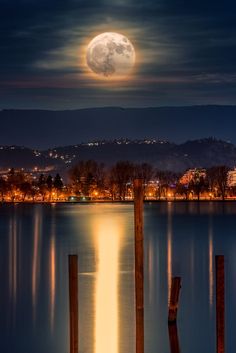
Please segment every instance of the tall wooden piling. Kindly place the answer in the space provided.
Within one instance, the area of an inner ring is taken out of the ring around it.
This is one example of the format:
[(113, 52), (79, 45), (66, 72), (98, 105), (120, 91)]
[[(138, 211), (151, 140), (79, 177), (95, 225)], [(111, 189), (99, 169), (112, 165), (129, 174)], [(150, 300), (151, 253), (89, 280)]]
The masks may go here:
[(78, 256), (76, 255), (69, 255), (68, 259), (69, 265), (69, 301), (70, 321), (70, 353), (78, 353)]
[(135, 231), (135, 286), (136, 308), (136, 353), (144, 353), (144, 264), (143, 237), (143, 183), (142, 179), (134, 179), (134, 209)]
[(175, 324), (170, 324), (172, 325), (168, 325), (169, 336), (170, 348), (170, 352), (173, 353), (180, 353), (180, 349), (178, 335), (177, 325)]
[(215, 257), (216, 271), (216, 331), (217, 349), (217, 353), (224, 353), (225, 351), (225, 283), (224, 262), (224, 256), (220, 255)]
[(171, 283), (171, 291), (169, 305), (168, 324), (175, 324), (176, 322), (178, 309), (179, 301), (179, 296), (181, 285), (181, 278), (179, 277), (173, 277)]

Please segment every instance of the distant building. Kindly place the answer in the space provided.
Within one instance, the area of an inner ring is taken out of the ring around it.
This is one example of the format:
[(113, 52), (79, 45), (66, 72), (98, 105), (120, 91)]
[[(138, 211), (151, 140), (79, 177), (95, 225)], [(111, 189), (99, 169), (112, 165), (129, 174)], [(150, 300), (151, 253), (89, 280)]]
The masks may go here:
[(234, 168), (234, 170), (229, 171), (228, 174), (228, 178), (227, 183), (228, 187), (235, 187), (236, 185), (236, 168)]
[(200, 179), (201, 177), (206, 178), (206, 170), (204, 169), (200, 169), (196, 168), (194, 169), (190, 169), (186, 171), (184, 175), (180, 178), (179, 182), (183, 185), (188, 185), (194, 178), (195, 180), (199, 178)]

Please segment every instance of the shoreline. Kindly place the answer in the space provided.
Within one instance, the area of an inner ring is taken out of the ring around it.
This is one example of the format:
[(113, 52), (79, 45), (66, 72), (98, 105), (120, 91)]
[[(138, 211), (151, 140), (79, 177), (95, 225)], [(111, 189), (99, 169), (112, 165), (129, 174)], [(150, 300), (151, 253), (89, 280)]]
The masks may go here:
[[(132, 204), (135, 202), (132, 200), (90, 200), (88, 201), (8, 201), (0, 202), (0, 206), (7, 205), (13, 205), (22, 204), (31, 205), (38, 204), (45, 205), (66, 204), (85, 204), (83, 205), (94, 204)], [(202, 199), (198, 200), (196, 199), (186, 200), (182, 199), (154, 200), (144, 200), (144, 203), (198, 203), (207, 203), (211, 202), (215, 203), (218, 202), (223, 203), (228, 202), (233, 203), (231, 202), (236, 202), (236, 198), (232, 199), (224, 199), (226, 200), (218, 199)]]

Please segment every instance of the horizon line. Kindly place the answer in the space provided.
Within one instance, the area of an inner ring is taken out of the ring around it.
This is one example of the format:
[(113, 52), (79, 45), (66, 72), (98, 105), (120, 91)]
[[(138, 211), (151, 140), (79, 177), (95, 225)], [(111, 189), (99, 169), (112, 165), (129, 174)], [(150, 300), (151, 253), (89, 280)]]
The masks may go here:
[[(179, 146), (188, 142), (206, 141), (210, 141), (222, 142), (226, 143), (231, 144), (236, 147), (236, 144), (235, 144), (229, 140), (224, 140), (220, 138), (218, 138), (214, 136), (210, 136), (206, 137), (203, 137), (195, 139), (188, 139), (184, 141), (179, 143), (164, 139), (159, 139), (154, 137), (138, 138), (131, 139), (127, 137), (123, 137), (111, 139), (95, 139), (86, 141), (79, 142), (75, 144), (71, 144), (51, 147), (47, 147), (46, 149), (41, 149), (24, 145), (14, 145), (16, 144), (4, 145), (0, 144), (0, 147), (7, 148), (11, 148), (11, 147), (28, 149), (36, 151), (46, 151), (55, 149), (59, 148), (63, 148), (88, 145), (90, 143), (95, 143), (100, 142), (111, 143), (117, 141), (123, 140), (127, 140), (131, 142), (139, 142), (144, 141), (148, 139), (149, 140), (158, 142), (162, 142)], [(92, 147), (99, 147), (97, 146), (89, 146)]]
[(101, 106), (87, 107), (79, 108), (55, 109), (47, 108), (49, 109), (43, 108), (2, 108), (1, 107), (0, 112), (11, 111), (49, 111), (54, 112), (75, 111), (87, 110), (102, 109), (120, 109), (124, 110), (137, 109), (141, 110), (148, 109), (167, 109), (185, 108), (214, 107), (235, 107), (236, 109), (236, 103), (234, 104), (200, 104), (178, 105), (170, 105), (150, 106), (138, 107), (132, 106), (128, 107), (118, 106)]

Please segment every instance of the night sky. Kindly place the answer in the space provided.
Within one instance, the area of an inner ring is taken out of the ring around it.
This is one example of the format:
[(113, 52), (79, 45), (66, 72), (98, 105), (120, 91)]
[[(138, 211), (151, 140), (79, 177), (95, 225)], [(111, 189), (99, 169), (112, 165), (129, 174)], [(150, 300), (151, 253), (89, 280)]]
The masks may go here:
[[(236, 1), (222, 1), (200, 0), (196, 1), (168, 0), (151, 1), (147, 0), (115, 0), (111, 1), (71, 0), (66, 1), (58, 0), (0, 0), (0, 109), (8, 108), (61, 109), (73, 109), (87, 107), (112, 106), (130, 107), (199, 105), (210, 104), (236, 104)], [(85, 47), (94, 36), (105, 31), (119, 32), (127, 36), (132, 42), (136, 50), (137, 60), (134, 73), (118, 83), (111, 80), (97, 80), (89, 76), (84, 65)]]

